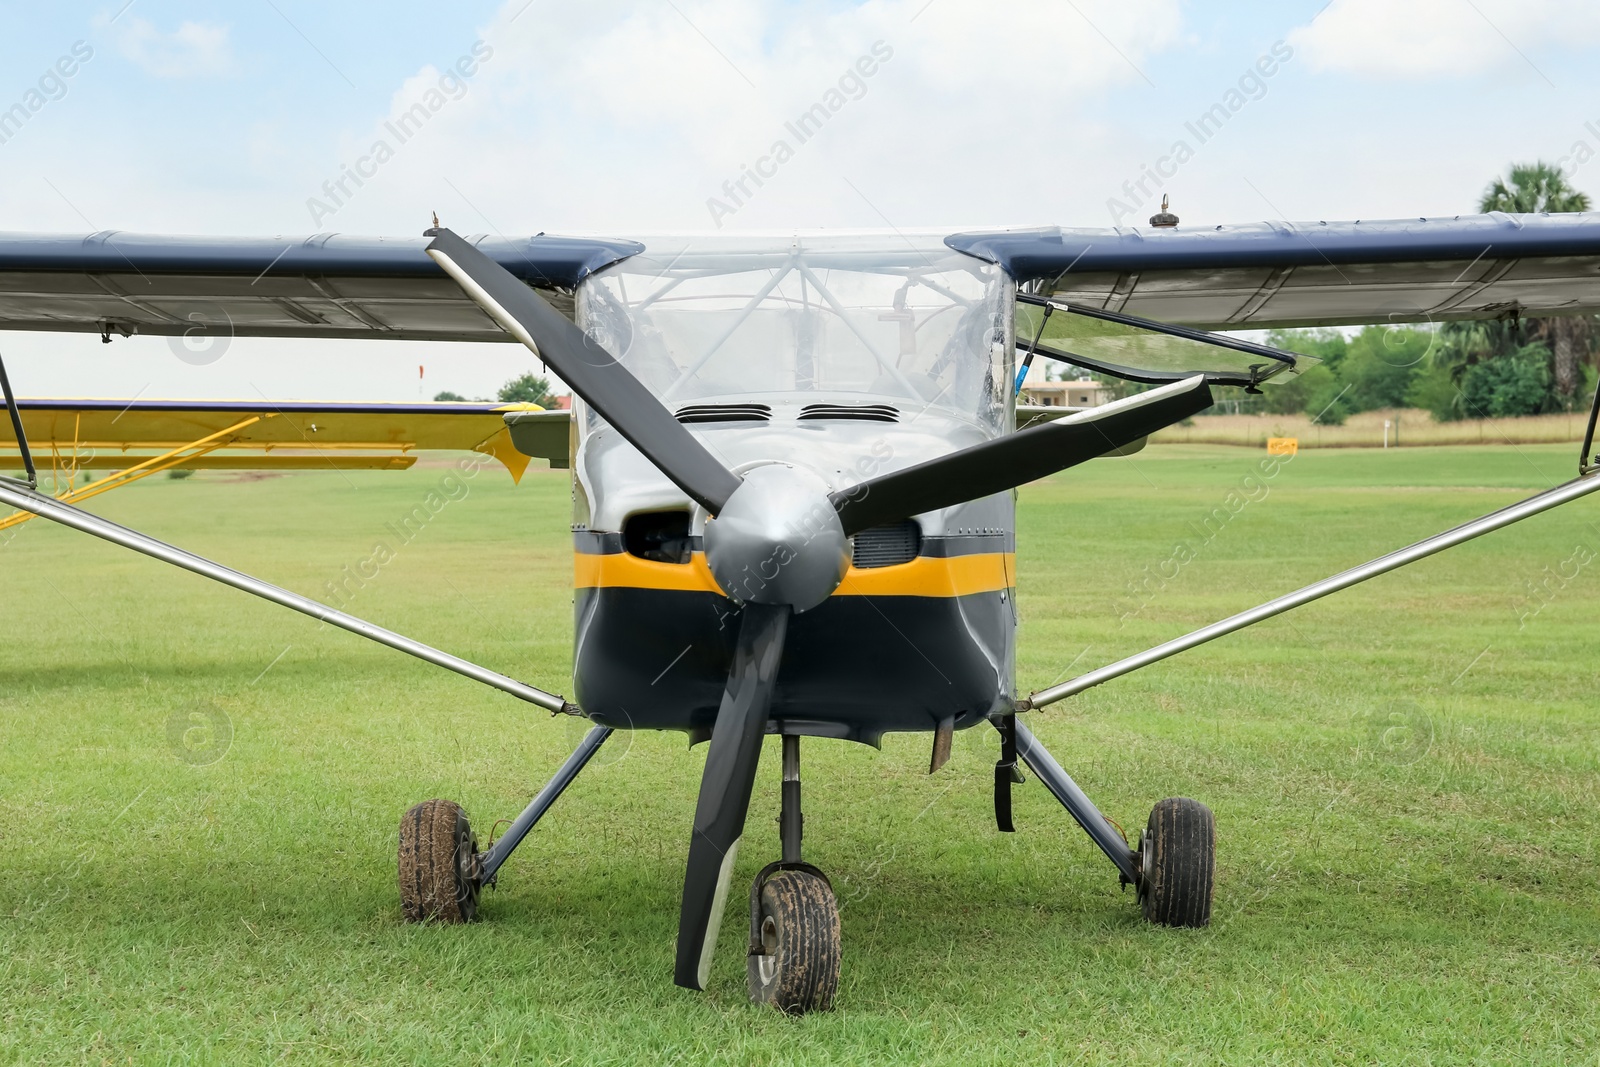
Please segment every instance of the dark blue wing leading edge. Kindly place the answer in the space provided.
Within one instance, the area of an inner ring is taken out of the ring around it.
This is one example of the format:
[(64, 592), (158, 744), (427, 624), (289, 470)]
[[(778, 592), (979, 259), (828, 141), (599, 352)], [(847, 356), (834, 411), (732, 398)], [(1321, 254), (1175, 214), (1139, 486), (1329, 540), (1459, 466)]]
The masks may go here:
[[(52, 271), (246, 276), (341, 275), (367, 277), (444, 277), (424, 251), (429, 238), (372, 237), (327, 233), (304, 237), (216, 237), (159, 235), (104, 231), (89, 235), (0, 233), (0, 273)], [(476, 235), (466, 239), (524, 281), (542, 288), (572, 288), (591, 273), (644, 250), (636, 241), (539, 236), (508, 238)]]
[[(385, 238), (324, 234), (307, 237), (197, 237), (103, 232), (90, 235), (0, 233), (0, 329), (130, 334), (374, 338), (434, 340), (512, 340), (460, 291), (424, 252), (428, 238)], [(512, 238), (474, 237), (471, 241), (525, 283), (553, 292), (554, 302), (570, 313), (570, 291), (590, 274), (644, 249), (638, 242), (541, 236)]]
[(1068, 301), (1163, 321), (1216, 328), (1430, 321), (1518, 314), (1600, 312), (1600, 213), (1513, 216), (1498, 213), (1450, 218), (1135, 229), (1042, 229), (961, 233), (946, 239), (952, 248), (998, 264), (1020, 282), (1040, 282), (1044, 292)]
[[(1388, 221), (1130, 229), (1041, 229), (959, 233), (946, 238), (952, 248), (1000, 265), (1018, 280), (1073, 304), (1209, 329), (1431, 321), (1511, 315), (1600, 312), (1600, 214), (1565, 215), (1486, 215)], [(107, 231), (90, 235), (0, 233), (0, 329), (74, 332), (503, 341), (511, 339), (458, 289), (422, 251), (427, 239), (343, 236), (244, 238), (144, 235)], [(644, 249), (635, 241), (544, 236), (473, 238), (473, 243), (522, 281), (549, 292), (552, 304), (571, 315), (571, 291), (587, 276)]]

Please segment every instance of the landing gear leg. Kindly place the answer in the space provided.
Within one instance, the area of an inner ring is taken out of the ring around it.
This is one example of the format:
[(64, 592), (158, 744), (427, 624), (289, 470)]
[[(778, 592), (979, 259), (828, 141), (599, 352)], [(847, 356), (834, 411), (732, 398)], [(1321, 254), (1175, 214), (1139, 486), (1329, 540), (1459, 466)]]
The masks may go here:
[(611, 727), (596, 725), (589, 730), (576, 748), (553, 777), (483, 856), (480, 867), (480, 876), (484, 884), (492, 884), (499, 868), (565, 790), (575, 779), (614, 731)]
[(800, 860), (803, 831), (798, 736), (783, 735), (782, 803), (779, 820), (783, 859), (762, 869), (752, 885), (750, 902), (751, 932), (747, 968), (750, 999), (793, 1015), (830, 1009), (838, 984), (840, 969), (840, 927), (837, 904), (828, 879), (820, 870)]
[(1140, 874), (1136, 856), (1121, 834), (1098, 809), (1023, 723), (1019, 719), (1014, 726), (1018, 754), (1021, 758), (1118, 869), (1124, 884), (1138, 885)]
[(505, 833), (487, 852), (481, 853), (464, 811), (453, 801), (434, 799), (415, 806), (402, 817), (400, 828), (398, 878), (403, 914), (407, 922), (437, 921), (451, 924), (475, 921), (481, 887), (492, 884), (500, 866), (611, 735), (612, 727), (594, 726), (548, 784), (536, 796)]
[(1135, 885), (1145, 919), (1168, 926), (1204, 927), (1209, 921), (1213, 893), (1215, 837), (1214, 816), (1204, 804), (1187, 798), (1169, 798), (1155, 805), (1137, 851), (1131, 850), (1119, 830), (1112, 825), (1023, 724), (1018, 720), (1014, 727), (1018, 754), (1120, 871), (1122, 883)]
[(801, 793), (799, 736), (782, 735), (782, 769), (780, 823), (780, 835), (783, 863), (800, 863), (802, 858), (803, 816), (801, 805)]

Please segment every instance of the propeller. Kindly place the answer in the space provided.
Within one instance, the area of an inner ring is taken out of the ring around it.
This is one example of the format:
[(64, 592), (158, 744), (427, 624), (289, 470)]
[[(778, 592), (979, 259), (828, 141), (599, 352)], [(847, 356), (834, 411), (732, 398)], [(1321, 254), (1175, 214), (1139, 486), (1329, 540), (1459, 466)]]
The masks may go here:
[(749, 803), (791, 616), (824, 603), (842, 581), (850, 563), (850, 535), (863, 529), (997, 493), (1120, 448), (1210, 405), (1210, 394), (1201, 376), (966, 449), (836, 492), (814, 472), (783, 463), (760, 464), (740, 475), (729, 470), (626, 368), (530, 287), (450, 229), (434, 226), (426, 251), (478, 306), (552, 368), (568, 386), (711, 516), (704, 527), (706, 560), (721, 590), (743, 606), (732, 668), (719, 706), (699, 791), (683, 889), (674, 980), (683, 987), (704, 989)]
[(829, 495), (848, 536), (861, 530), (1002, 492), (1116, 450), (1210, 407), (1213, 401), (1203, 375), (1196, 376), (974, 446), (864, 482)]
[(712, 513), (718, 513), (739, 484), (739, 478), (724, 467), (645, 387), (614, 358), (536, 292), (474, 246), (444, 227), (426, 231), (432, 240), (425, 250), (464, 291), (506, 331), (529, 347), (578, 394), (682, 490)]
[(682, 897), (674, 979), (680, 987), (705, 989), (750, 800), (791, 609), (784, 606), (749, 604), (743, 609), (732, 668), (714, 726), (695, 814)]

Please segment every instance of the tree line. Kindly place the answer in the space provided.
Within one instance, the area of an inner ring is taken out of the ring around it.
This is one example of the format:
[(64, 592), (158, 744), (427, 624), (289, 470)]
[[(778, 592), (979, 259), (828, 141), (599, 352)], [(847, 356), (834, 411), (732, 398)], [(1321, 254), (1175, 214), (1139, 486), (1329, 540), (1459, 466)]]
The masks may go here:
[[(1324, 423), (1337, 424), (1357, 412), (1385, 408), (1409, 407), (1428, 410), (1440, 421), (1547, 414), (1586, 407), (1596, 385), (1596, 344), (1600, 339), (1600, 319), (1591, 315), (1524, 317), (1512, 314), (1496, 319), (1441, 323), (1436, 326), (1368, 326), (1351, 336), (1337, 329), (1271, 330), (1268, 344), (1319, 358), (1323, 362), (1284, 384), (1266, 387), (1260, 396), (1247, 397), (1239, 390), (1221, 390), (1236, 411), (1282, 414), (1303, 412)], [(1508, 176), (1493, 180), (1479, 201), (1479, 211), (1518, 213), (1587, 211), (1592, 204), (1588, 195), (1571, 188), (1559, 167), (1540, 162), (1511, 166)]]
[[(528, 403), (548, 407), (552, 406), (555, 398), (551, 390), (551, 384), (548, 378), (528, 372), (505, 382), (498, 391), (496, 399), (502, 403)], [(432, 399), (443, 402), (462, 402), (470, 399), (453, 391), (441, 391)], [(487, 398), (475, 398), (480, 402), (487, 402)]]

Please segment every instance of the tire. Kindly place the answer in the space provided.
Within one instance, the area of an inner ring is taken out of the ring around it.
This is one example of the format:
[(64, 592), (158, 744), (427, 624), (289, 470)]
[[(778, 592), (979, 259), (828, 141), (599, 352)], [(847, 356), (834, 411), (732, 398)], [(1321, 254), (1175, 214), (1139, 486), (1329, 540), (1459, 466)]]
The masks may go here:
[(479, 885), (477, 877), (477, 843), (463, 809), (452, 801), (433, 799), (414, 806), (401, 818), (398, 857), (398, 881), (404, 920), (410, 922), (467, 923), (476, 919)]
[(761, 955), (749, 955), (747, 963), (750, 1000), (794, 1015), (830, 1010), (839, 982), (841, 950), (840, 926), (837, 902), (826, 880), (801, 870), (780, 870), (770, 876), (760, 890), (760, 918), (751, 936), (751, 945), (761, 944), (766, 951)]
[(1215, 857), (1215, 825), (1212, 811), (1202, 803), (1188, 798), (1171, 798), (1160, 801), (1152, 810), (1140, 850), (1143, 869), (1139, 892), (1144, 917), (1151, 922), (1174, 927), (1205, 927), (1209, 923), (1213, 896)]

